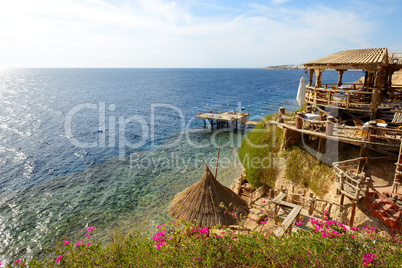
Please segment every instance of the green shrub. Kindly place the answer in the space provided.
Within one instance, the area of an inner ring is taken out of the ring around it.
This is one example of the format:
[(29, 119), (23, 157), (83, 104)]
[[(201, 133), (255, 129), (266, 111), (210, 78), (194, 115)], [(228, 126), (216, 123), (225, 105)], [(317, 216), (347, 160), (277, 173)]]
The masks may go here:
[(264, 126), (264, 122), (268, 122), (276, 115), (270, 115), (265, 117), (260, 123), (243, 138), (239, 152), (239, 159), (245, 169), (246, 176), (249, 183), (256, 188), (265, 183), (265, 184), (273, 188), (275, 181), (276, 175), (278, 171), (278, 163), (277, 154), (279, 151), (282, 141), (282, 130), (275, 126)]
[(402, 236), (385, 237), (377, 234), (374, 228), (348, 228), (341, 223), (325, 218), (323, 221), (310, 219), (313, 228), (295, 233), (291, 236), (277, 237), (271, 232), (260, 233), (256, 232), (236, 233), (229, 229), (222, 229), (216, 230), (194, 226), (183, 220), (168, 226), (176, 229), (168, 235), (164, 226), (159, 227), (158, 231), (152, 239), (138, 234), (116, 237), (112, 243), (118, 242), (118, 246), (109, 244), (105, 247), (93, 241), (89, 246), (87, 238), (83, 238), (85, 243), (67, 243), (63, 241), (55, 250), (55, 257), (45, 263), (41, 263), (33, 260), (11, 264), (12, 268), (26, 264), (30, 267), (53, 267), (57, 266), (68, 267), (360, 267), (364, 266), (385, 267), (400, 267), (402, 260)]

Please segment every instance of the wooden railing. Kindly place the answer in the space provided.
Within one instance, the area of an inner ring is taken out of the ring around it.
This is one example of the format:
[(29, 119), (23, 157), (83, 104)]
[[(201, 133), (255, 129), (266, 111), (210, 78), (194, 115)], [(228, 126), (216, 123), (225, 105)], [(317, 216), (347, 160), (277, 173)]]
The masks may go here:
[(339, 107), (343, 107), (349, 109), (365, 110), (374, 111), (378, 107), (379, 101), (379, 96), (378, 91), (374, 89), (370, 91), (347, 89), (340, 89), (334, 86), (327, 88), (329, 84), (325, 84), (325, 87), (318, 87), (306, 86), (306, 95), (305, 100), (310, 103), (317, 105), (332, 106)]
[(360, 172), (359, 168), (362, 161), (366, 161), (367, 157), (359, 157), (359, 158), (338, 162), (334, 162), (333, 164), (336, 177), (336, 182), (338, 193), (344, 194), (351, 199), (358, 200), (362, 197), (366, 196), (368, 191), (368, 178), (366, 178), (364, 173)]
[(378, 127), (375, 121), (368, 122), (368, 125), (356, 126), (350, 126), (343, 124), (336, 123), (334, 117), (328, 116), (326, 120), (313, 120), (304, 118), (304, 112), (297, 112), (295, 116), (288, 116), (284, 110), (279, 111), (278, 124), (290, 125), (301, 131), (305, 131), (309, 135), (313, 135), (315, 134), (307, 131), (315, 132), (319, 135), (331, 136), (341, 138), (345, 140), (349, 140), (351, 143), (356, 142), (360, 143), (365, 142), (375, 143), (379, 145), (394, 146), (399, 146), (402, 138), (402, 130), (395, 127)]

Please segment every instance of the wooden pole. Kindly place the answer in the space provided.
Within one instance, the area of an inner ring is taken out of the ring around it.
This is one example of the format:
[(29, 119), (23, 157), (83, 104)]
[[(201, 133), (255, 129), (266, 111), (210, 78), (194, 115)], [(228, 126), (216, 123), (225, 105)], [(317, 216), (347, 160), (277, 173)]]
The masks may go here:
[(368, 82), (368, 73), (369, 72), (365, 71), (364, 86), (364, 88), (367, 88)]
[(309, 216), (313, 215), (314, 202), (313, 193), (310, 193), (309, 196), (309, 204), (308, 215), (311, 215)]
[[(360, 155), (360, 157), (365, 157), (367, 153), (367, 144), (365, 144), (361, 146)], [(358, 172), (362, 172), (363, 169), (366, 162), (366, 159), (362, 159), (359, 161)]]
[(334, 125), (335, 121), (335, 118), (331, 115), (327, 117), (326, 128), (326, 132), (324, 133), (328, 136), (332, 136), (333, 132)]
[(338, 80), (337, 85), (340, 86), (342, 85), (342, 78), (344, 71), (345, 70), (337, 70), (339, 75), (338, 78)]
[(303, 124), (303, 114), (304, 116), (303, 112), (297, 112), (296, 123), (296, 127), (297, 129), (301, 129)]
[(216, 167), (215, 176), (215, 180), (217, 178), (217, 174), (218, 168), (219, 158), (221, 145), (219, 143), (218, 149), (218, 153)]
[(309, 79), (308, 86), (311, 86), (312, 84), (313, 79), (314, 71), (313, 69), (309, 69)]
[(315, 87), (320, 87), (321, 85), (321, 80), (322, 72), (324, 72), (320, 69), (317, 69), (315, 70), (316, 74), (316, 83)]
[(284, 119), (283, 120), (283, 115), (285, 115), (285, 109), (284, 107), (280, 107), (279, 110), (278, 119), (278, 123), (283, 123)]
[(353, 201), (352, 202), (352, 210), (351, 215), (350, 222), (349, 226), (352, 227), (353, 227), (354, 219), (355, 215), (356, 207), (357, 202)]
[(375, 139), (376, 138), (372, 135), (375, 135), (377, 123), (376, 121), (369, 121), (368, 123), (369, 127), (368, 136), (368, 140), (369, 142), (373, 142)]

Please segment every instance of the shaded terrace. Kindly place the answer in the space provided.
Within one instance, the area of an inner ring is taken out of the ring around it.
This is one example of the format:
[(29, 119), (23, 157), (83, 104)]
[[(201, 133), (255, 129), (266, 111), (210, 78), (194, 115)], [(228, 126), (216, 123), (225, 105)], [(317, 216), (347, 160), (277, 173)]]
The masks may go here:
[[(368, 112), (373, 114), (377, 108), (387, 107), (402, 108), (402, 85), (392, 85), (392, 76), (394, 72), (402, 68), (401, 53), (388, 53), (388, 48), (374, 48), (372, 49), (361, 49), (342, 51), (304, 64), (305, 68), (309, 71), (309, 80), (306, 89), (306, 94), (305, 101), (310, 104), (317, 106), (335, 107), (352, 111)], [(342, 77), (346, 70), (363, 70), (365, 74), (364, 80), (357, 83), (342, 83)], [(322, 73), (328, 69), (336, 70), (339, 74), (337, 82), (321, 84)], [(313, 78), (315, 74), (315, 83), (313, 83)]]

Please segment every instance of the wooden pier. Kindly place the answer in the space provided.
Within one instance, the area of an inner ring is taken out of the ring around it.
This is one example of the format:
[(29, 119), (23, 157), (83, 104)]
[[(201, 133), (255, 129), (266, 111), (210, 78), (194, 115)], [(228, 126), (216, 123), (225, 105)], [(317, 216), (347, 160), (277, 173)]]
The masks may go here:
[(204, 127), (206, 127), (206, 123), (208, 121), (213, 129), (214, 125), (218, 128), (222, 128), (226, 127), (231, 129), (232, 130), (242, 126), (245, 127), (250, 126), (254, 126), (259, 122), (255, 121), (251, 121), (247, 118), (249, 115), (249, 113), (235, 112), (226, 112), (222, 113), (202, 113), (204, 114), (199, 113), (195, 115), (195, 118), (202, 119), (204, 122)]

